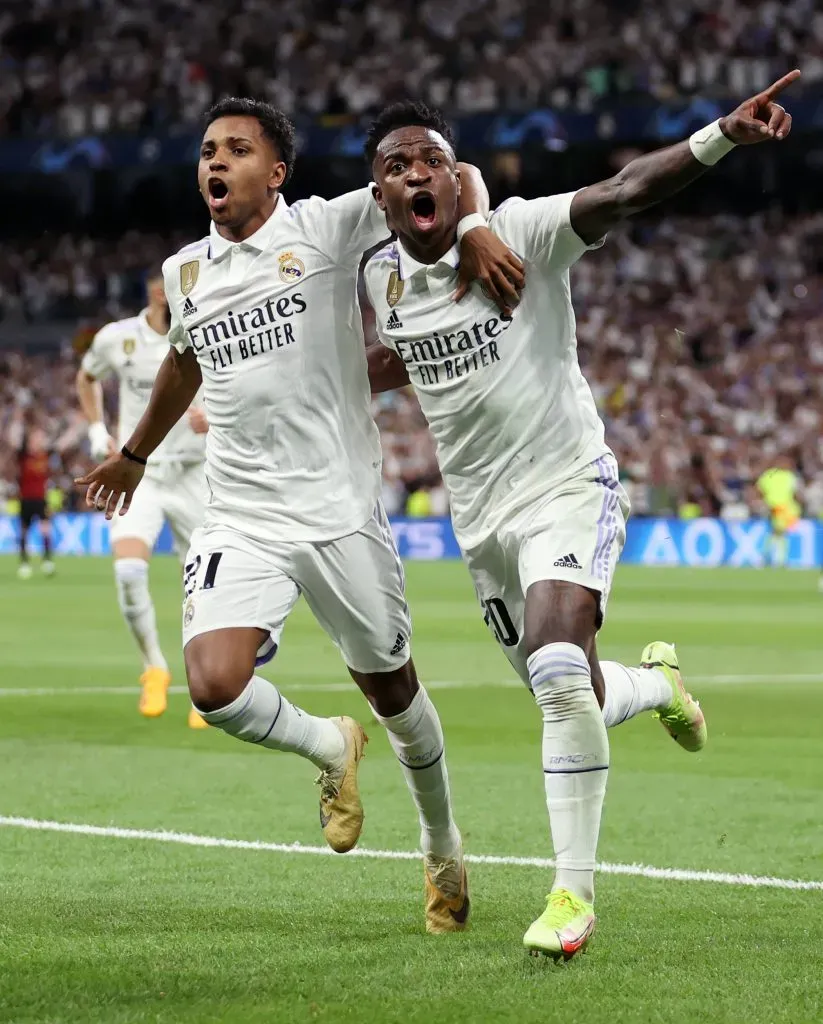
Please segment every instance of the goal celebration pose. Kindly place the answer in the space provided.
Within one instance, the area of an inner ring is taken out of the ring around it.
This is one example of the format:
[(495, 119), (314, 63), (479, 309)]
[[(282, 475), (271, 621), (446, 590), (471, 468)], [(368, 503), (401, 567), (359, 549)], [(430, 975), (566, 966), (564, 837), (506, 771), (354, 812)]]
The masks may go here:
[(366, 151), (376, 183), (375, 195), (398, 239), (369, 260), (364, 273), (381, 343), (369, 349), (370, 372), (374, 392), (412, 383), (436, 441), (439, 463), (449, 492), (454, 529), (489, 622), (510, 661), (531, 690), (543, 716), (542, 755), (546, 795), (557, 869), (546, 910), (524, 934), (527, 949), (567, 959), (585, 946), (594, 931), (594, 866), (609, 763), (607, 728), (644, 709), (655, 709), (668, 732), (689, 751), (703, 747), (707, 729), (698, 705), (684, 689), (674, 648), (659, 641), (646, 646), (638, 669), (598, 661), (595, 643), (624, 539), (629, 506), (590, 390), (579, 368), (568, 272), (571, 265), (622, 219), (678, 192), (735, 146), (787, 137), (792, 119), (774, 98), (800, 74), (796, 70), (690, 139), (633, 160), (613, 178), (569, 194), (506, 202), (491, 216), (490, 227), (524, 262), (529, 281), (514, 312), (502, 315), (477, 286), (457, 305), (451, 299), (457, 285), (458, 237), (471, 238), (470, 222), (460, 224), (458, 210), (461, 182), (448, 126), (440, 115), (412, 102), (388, 107), (371, 126)]

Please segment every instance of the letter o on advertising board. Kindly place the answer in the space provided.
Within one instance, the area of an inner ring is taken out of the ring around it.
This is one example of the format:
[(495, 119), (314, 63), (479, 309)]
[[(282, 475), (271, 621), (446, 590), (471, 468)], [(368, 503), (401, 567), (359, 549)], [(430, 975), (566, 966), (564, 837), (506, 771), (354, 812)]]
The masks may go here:
[(711, 567), (724, 564), (726, 544), (723, 524), (717, 520), (702, 518), (693, 521), (687, 524), (684, 530), (682, 543), (683, 561), (688, 566), (702, 566)]

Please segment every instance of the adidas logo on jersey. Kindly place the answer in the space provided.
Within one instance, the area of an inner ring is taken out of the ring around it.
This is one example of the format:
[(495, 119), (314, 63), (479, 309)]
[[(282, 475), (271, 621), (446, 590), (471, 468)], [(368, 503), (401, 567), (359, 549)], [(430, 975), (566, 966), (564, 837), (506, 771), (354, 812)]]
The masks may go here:
[(570, 554), (563, 556), (554, 562), (554, 566), (557, 567), (572, 569), (582, 569), (582, 566), (578, 562), (574, 554)]
[(395, 643), (390, 652), (391, 657), (399, 654), (403, 651), (407, 644), (407, 638), (398, 632)]
[(398, 315), (396, 310), (392, 310), (386, 322), (386, 330), (402, 328), (403, 324)]
[(191, 316), (197, 312), (197, 308), (192, 302), (190, 298), (186, 297), (183, 306), (183, 317)]

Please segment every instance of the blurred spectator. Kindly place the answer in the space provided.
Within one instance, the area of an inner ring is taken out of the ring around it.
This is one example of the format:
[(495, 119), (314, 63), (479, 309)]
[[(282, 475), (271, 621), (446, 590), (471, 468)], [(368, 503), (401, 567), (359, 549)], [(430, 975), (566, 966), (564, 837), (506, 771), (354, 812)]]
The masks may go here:
[(220, 4), (193, 0), (5, 0), (0, 11), (0, 134), (81, 136), (90, 133), (168, 129), (191, 125), (218, 96), (234, 92), (268, 98), (290, 113), (359, 115), (398, 95), (414, 94), (452, 113), (572, 105), (584, 110), (612, 94), (669, 99), (695, 93), (749, 95), (791, 67), (801, 67), (806, 88), (823, 79), (823, 11), (815, 0), (628, 0), (620, 4), (599, 0), (425, 0), (279, 0), (229, 0)]

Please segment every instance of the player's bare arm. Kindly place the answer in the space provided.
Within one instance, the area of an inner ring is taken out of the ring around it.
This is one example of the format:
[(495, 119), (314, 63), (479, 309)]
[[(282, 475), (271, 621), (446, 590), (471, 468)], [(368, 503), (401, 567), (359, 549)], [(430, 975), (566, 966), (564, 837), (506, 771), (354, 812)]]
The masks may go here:
[[(689, 139), (675, 145), (645, 155), (630, 162), (616, 176), (579, 191), (571, 203), (571, 223), (576, 233), (588, 244), (595, 243), (620, 221), (674, 195), (705, 173), (715, 161), (710, 155), (702, 162), (696, 155)], [(769, 141), (783, 141), (791, 130), (792, 117), (775, 99), (781, 92), (800, 77), (800, 70), (793, 70), (775, 82), (764, 91), (745, 101), (730, 114), (720, 119), (718, 127), (725, 140), (734, 145), (749, 145)]]
[(122, 495), (121, 516), (127, 512), (134, 492), (143, 476), (146, 461), (190, 407), (202, 381), (201, 371), (193, 350), (187, 348), (182, 354), (171, 347), (158, 372), (147, 408), (124, 447), (130, 454), (116, 453), (75, 483), (87, 487), (86, 504), (105, 512), (107, 520), (112, 518)]
[(81, 367), (76, 374), (76, 392), (81, 410), (89, 424), (88, 433), (92, 457), (100, 461), (115, 451), (115, 443), (109, 434), (104, 421), (104, 409), (102, 387), (100, 381)]
[[(486, 226), (478, 221), (476, 226), (466, 231), (461, 240), (460, 263), (458, 274), (459, 284), (454, 296), (455, 301), (460, 301), (468, 291), (473, 281), (479, 282), (504, 315), (510, 315), (512, 308), (516, 306), (525, 283), (525, 274), (522, 262), (511, 251), (505, 243)], [(473, 165), (460, 162), (457, 166), (461, 185), (458, 212), (460, 219), (476, 214), (487, 222), (490, 211), (489, 195), (480, 170)]]
[(389, 349), (381, 343), (377, 342), (367, 347), (368, 372), (372, 395), (403, 388), (411, 383), (405, 363), (397, 353)]

